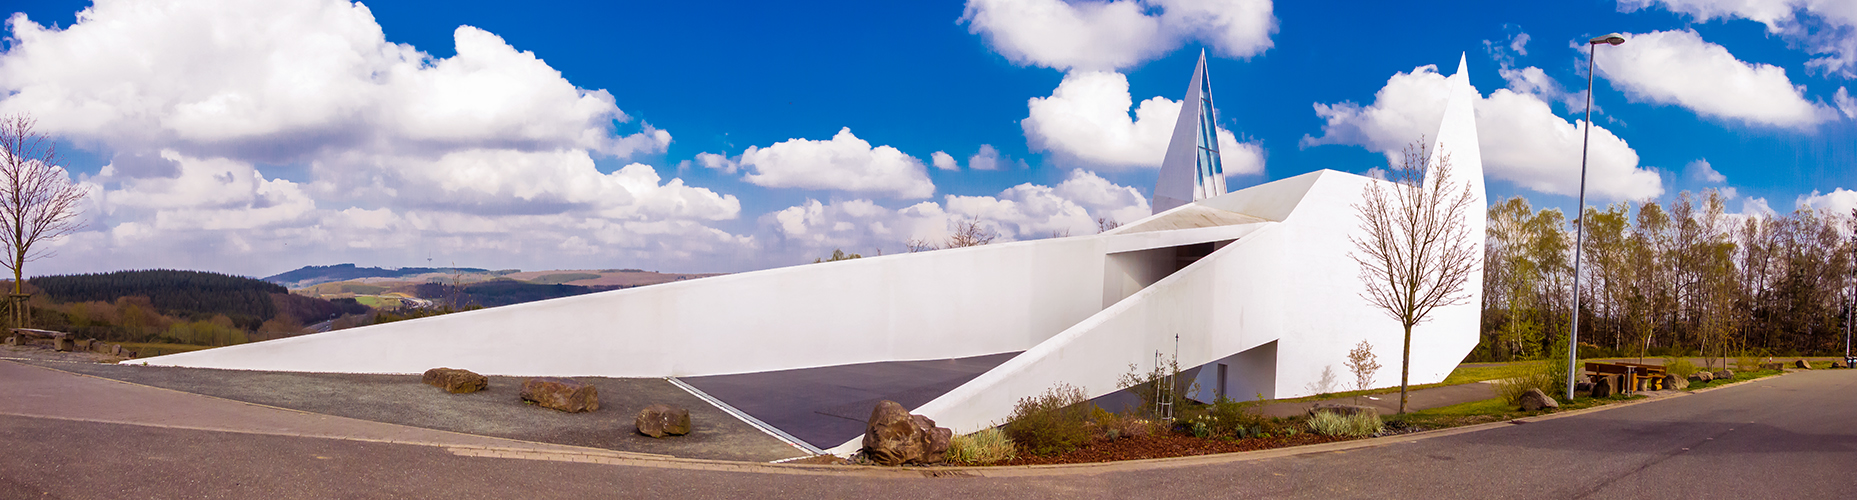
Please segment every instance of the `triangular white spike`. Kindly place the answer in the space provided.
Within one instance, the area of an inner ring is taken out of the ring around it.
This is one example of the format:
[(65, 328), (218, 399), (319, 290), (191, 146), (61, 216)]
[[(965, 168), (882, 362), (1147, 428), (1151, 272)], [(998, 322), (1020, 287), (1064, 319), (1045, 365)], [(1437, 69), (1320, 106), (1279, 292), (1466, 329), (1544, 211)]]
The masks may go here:
[(1210, 93), (1205, 54), (1203, 48), (1187, 91), (1181, 102), (1181, 110), (1157, 182), (1151, 205), (1155, 214), (1202, 199), (1225, 194), (1226, 190), (1218, 141), (1216, 119)]

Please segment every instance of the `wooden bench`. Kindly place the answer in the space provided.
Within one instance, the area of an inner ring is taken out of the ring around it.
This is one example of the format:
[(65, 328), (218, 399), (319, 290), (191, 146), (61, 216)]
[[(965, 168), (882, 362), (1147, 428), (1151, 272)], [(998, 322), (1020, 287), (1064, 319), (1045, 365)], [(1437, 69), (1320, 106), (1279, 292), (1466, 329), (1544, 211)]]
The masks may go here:
[(1630, 380), (1625, 384), (1614, 384), (1620, 392), (1625, 393), (1635, 392), (1639, 387), (1643, 387), (1647, 390), (1659, 390), (1663, 388), (1663, 377), (1667, 373), (1663, 366), (1632, 363), (1616, 363), (1586, 362), (1585, 371), (1592, 376), (1596, 383), (1598, 377), (1613, 377), (1614, 381)]

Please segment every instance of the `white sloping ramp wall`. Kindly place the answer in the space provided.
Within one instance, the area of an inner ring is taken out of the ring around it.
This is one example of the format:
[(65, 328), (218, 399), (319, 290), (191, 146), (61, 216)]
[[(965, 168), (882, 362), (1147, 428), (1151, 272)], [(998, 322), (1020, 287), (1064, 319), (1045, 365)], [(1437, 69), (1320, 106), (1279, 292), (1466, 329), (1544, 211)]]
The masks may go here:
[[(1250, 234), (1138, 292), (916, 410), (961, 434), (1004, 423), (1018, 399), (1035, 396), (1058, 384), (1077, 386), (1092, 398), (1115, 392), (1117, 379), (1133, 365), (1143, 372), (1153, 367), (1155, 351), (1172, 355), (1179, 334), (1178, 354), (1181, 367), (1201, 366), (1276, 341), (1273, 366), (1232, 366), (1234, 375), (1270, 370), (1276, 374), (1265, 398), (1308, 396), (1325, 367), (1341, 371), (1348, 350), (1363, 339), (1370, 341), (1384, 366), (1374, 386), (1396, 385), (1403, 333), (1398, 323), (1360, 297), (1364, 287), (1347, 255), (1358, 218), (1350, 204), (1373, 179), (1334, 171), (1319, 171), (1198, 202), (1209, 207), (1284, 218)], [(1476, 344), (1480, 305), (1474, 303), (1437, 309), (1437, 320), (1415, 328), (1411, 379), (1414, 384), (1441, 382)], [(860, 443), (857, 438), (831, 451), (842, 454), (854, 452)], [(1263, 362), (1252, 355), (1231, 361)]]

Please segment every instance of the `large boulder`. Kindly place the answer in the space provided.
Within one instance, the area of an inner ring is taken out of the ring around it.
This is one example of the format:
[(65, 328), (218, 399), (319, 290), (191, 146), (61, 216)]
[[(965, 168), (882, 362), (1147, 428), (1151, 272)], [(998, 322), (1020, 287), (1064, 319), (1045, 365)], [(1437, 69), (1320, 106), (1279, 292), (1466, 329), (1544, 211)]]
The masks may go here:
[(1724, 368), (1713, 373), (1713, 379), (1726, 380), (1731, 380), (1735, 377), (1735, 373), (1732, 369)]
[(685, 435), (691, 432), (692, 426), (688, 409), (661, 404), (652, 404), (639, 412), (635, 420), (635, 425), (639, 433), (656, 438), (661, 438), (667, 435)]
[(1614, 377), (1603, 375), (1596, 378), (1593, 383), (1590, 395), (1594, 398), (1604, 398), (1612, 396), (1615, 391), (1613, 384)]
[(1828, 368), (1835, 369), (1841, 369), (1850, 368), (1844, 362), (1843, 360), (1833, 360)]
[(443, 389), (450, 393), (457, 394), (475, 392), (487, 388), (488, 380), (486, 376), (462, 369), (454, 369), (442, 367), (428, 370), (423, 374), (422, 383)]
[(1759, 364), (1759, 368), (1762, 370), (1783, 370), (1785, 366), (1783, 363), (1777, 362), (1764, 362)]
[(1666, 374), (1663, 378), (1663, 386), (1665, 390), (1686, 390), (1689, 386), (1689, 382), (1687, 378), (1678, 376), (1673, 374)]
[(1545, 409), (1558, 409), (1559, 405), (1557, 401), (1547, 395), (1538, 388), (1534, 388), (1523, 394), (1520, 398), (1520, 403), (1522, 411), (1537, 411)]
[(1707, 371), (1697, 371), (1689, 377), (1697, 382), (1708, 382), (1714, 380), (1714, 373)]
[(521, 387), (520, 398), (525, 401), (529, 401), (541, 406), (565, 412), (591, 412), (599, 409), (597, 390), (594, 386), (569, 379), (549, 377), (529, 378)]
[(895, 402), (886, 400), (878, 403), (872, 413), (862, 442), (865, 455), (880, 465), (895, 466), (907, 463), (931, 464), (943, 462), (953, 433), (950, 429), (935, 426), (933, 421), (924, 416), (910, 414), (906, 408)]
[(1800, 359), (1795, 362), (1794, 367), (1798, 369), (1804, 370), (1808, 370), (1812, 369), (1810, 362), (1808, 360)]

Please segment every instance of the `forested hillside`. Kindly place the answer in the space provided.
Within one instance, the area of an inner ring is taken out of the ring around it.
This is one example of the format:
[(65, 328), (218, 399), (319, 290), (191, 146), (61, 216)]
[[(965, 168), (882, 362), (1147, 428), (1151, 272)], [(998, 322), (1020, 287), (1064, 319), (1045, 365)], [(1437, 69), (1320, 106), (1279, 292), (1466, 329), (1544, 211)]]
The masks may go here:
[(284, 287), (255, 279), (209, 272), (168, 270), (146, 270), (91, 274), (33, 277), (27, 281), (56, 302), (115, 301), (118, 297), (131, 296), (147, 297), (155, 308), (165, 314), (190, 315), (196, 313), (225, 314), (241, 327), (254, 328), (277, 315), (278, 309), (271, 294), (289, 294)]
[(31, 278), (26, 284), (32, 294), (32, 327), (73, 332), (83, 337), (132, 342), (153, 341), (210, 345), (224, 345), (301, 334), (305, 325), (352, 315), (366, 315), (373, 311), (351, 299), (333, 301), (289, 294), (283, 287), (260, 280), (208, 272), (169, 270), (148, 270)]
[[(1853, 284), (1853, 231), (1857, 231), (1857, 214), (1817, 212), (1803, 207), (1790, 213), (1728, 214), (1722, 194), (1710, 189), (1699, 196), (1684, 192), (1667, 207), (1655, 202), (1619, 203), (1602, 210), (1589, 208), (1580, 281), (1582, 355), (1652, 356), (1701, 353), (1709, 356), (1842, 355)], [(1565, 216), (1556, 209), (1535, 210), (1519, 197), (1496, 203), (1489, 212), (1483, 303), (1483, 338), (1472, 360), (1505, 360), (1564, 356), (1571, 310), (1575, 235)]]

